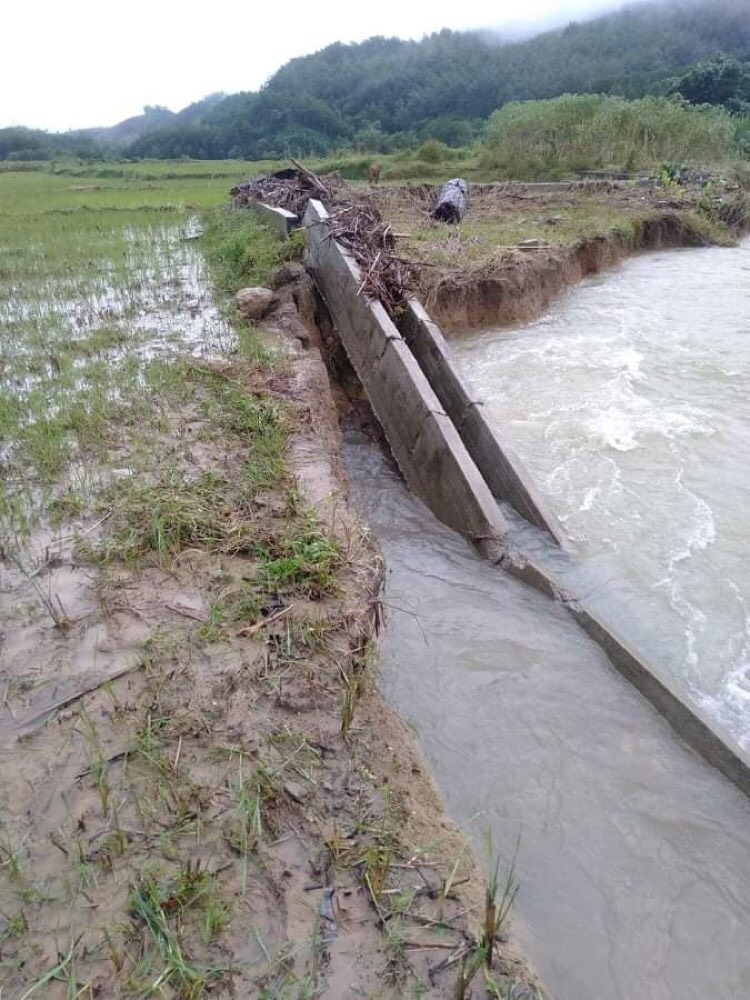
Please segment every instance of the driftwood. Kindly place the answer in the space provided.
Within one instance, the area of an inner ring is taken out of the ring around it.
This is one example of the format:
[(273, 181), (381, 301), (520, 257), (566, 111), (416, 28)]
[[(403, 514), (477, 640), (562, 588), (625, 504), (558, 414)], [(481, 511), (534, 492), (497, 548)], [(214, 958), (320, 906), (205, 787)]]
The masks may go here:
[(431, 214), (434, 219), (451, 224), (459, 222), (463, 219), (468, 207), (469, 197), (469, 187), (467, 182), (460, 178), (456, 178), (449, 181), (444, 185), (434, 208)]
[(241, 206), (257, 200), (286, 209), (301, 217), (310, 198), (319, 199), (330, 212), (330, 235), (350, 252), (361, 269), (362, 277), (360, 292), (373, 299), (379, 299), (392, 318), (401, 312), (419, 271), (419, 265), (399, 257), (393, 252), (396, 238), (406, 238), (406, 234), (394, 234), (390, 225), (385, 223), (376, 207), (368, 200), (358, 203), (352, 203), (350, 193), (339, 175), (335, 173), (320, 177), (293, 159), (294, 166), (241, 184), (231, 189), (234, 206)]
[(241, 206), (253, 201), (259, 201), (285, 209), (301, 218), (311, 197), (317, 199), (328, 205), (335, 203), (337, 199), (337, 193), (345, 186), (338, 172), (321, 178), (293, 159), (294, 168), (286, 168), (264, 176), (250, 180), (231, 188), (230, 192), (235, 206)]
[(333, 212), (329, 219), (330, 236), (351, 253), (361, 270), (362, 280), (359, 291), (370, 298), (379, 299), (391, 317), (396, 317), (403, 309), (418, 270), (411, 262), (398, 257), (393, 252), (395, 238), (390, 225), (384, 222), (378, 210), (371, 204), (349, 204)]

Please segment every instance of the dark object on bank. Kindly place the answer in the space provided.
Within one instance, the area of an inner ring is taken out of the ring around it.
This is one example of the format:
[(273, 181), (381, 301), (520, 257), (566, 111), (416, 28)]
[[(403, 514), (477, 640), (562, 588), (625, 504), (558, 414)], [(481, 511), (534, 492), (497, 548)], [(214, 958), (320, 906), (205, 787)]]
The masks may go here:
[(435, 220), (453, 224), (461, 221), (467, 211), (469, 198), (469, 187), (466, 181), (456, 178), (447, 182), (442, 189), (436, 205), (432, 212), (432, 216)]

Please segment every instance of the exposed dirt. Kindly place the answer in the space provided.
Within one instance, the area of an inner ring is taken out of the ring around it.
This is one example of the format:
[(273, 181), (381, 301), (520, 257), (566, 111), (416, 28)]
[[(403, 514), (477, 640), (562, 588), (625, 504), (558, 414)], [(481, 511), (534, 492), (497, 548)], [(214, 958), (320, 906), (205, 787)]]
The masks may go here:
[[(338, 420), (320, 353), (299, 346), (317, 341), (313, 300), (298, 269), (281, 284), (271, 324), (290, 344), (289, 368), (279, 375), (233, 363), (186, 367), (191, 392), (163, 403), (158, 440), (153, 443), (153, 481), (184, 479), (243, 498), (215, 509), (217, 534), (202, 541), (193, 518), (191, 532), (173, 552), (146, 548), (136, 563), (117, 554), (138, 530), (128, 493), (112, 493), (104, 509), (30, 542), (24, 564), (1, 563), (0, 708), (0, 980), (4, 998), (136, 997), (455, 997), (457, 979), (476, 956), (485, 893), (476, 859), (448, 818), (412, 735), (387, 707), (372, 681), (382, 567), (377, 549), (348, 506), (340, 463)], [(211, 391), (225, 383), (249, 398), (292, 403), (291, 479), (283, 489), (248, 491), (241, 478), (252, 446), (215, 420)], [(249, 533), (272, 548), (297, 532), (330, 556), (330, 573), (277, 586), (264, 584), (258, 547), (244, 542)], [(493, 980), (517, 999), (538, 996), (534, 977), (506, 944), (494, 955)], [(478, 965), (470, 996), (490, 996)], [(118, 475), (128, 485), (128, 449), (117, 456)], [(146, 521), (162, 515), (146, 507)]]
[(422, 266), (416, 290), (435, 319), (447, 332), (484, 326), (524, 323), (541, 314), (560, 291), (587, 275), (612, 266), (630, 253), (667, 247), (696, 246), (731, 242), (748, 224), (747, 201), (741, 193), (729, 190), (710, 194), (700, 189), (644, 187), (608, 182), (583, 182), (568, 187), (519, 184), (472, 186), (469, 212), (459, 227), (436, 223), (429, 215), (436, 191), (429, 187), (379, 189), (369, 195), (400, 236), (402, 258)]

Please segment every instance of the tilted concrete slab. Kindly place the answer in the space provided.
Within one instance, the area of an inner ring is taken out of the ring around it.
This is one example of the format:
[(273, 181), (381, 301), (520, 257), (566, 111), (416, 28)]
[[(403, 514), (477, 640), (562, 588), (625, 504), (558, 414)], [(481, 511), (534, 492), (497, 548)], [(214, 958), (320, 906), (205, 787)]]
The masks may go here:
[(475, 397), (456, 370), (443, 334), (419, 301), (412, 299), (408, 304), (405, 314), (398, 324), (401, 333), (458, 431), (469, 453), (496, 499), (510, 504), (523, 518), (548, 532), (558, 545), (563, 543), (564, 534), (556, 517), (543, 501), (532, 484), (530, 476), (513, 450), (489, 424), (483, 411), (483, 402)]
[(311, 199), (303, 223), (307, 230), (310, 264), (350, 360), (361, 381), (405, 480), (440, 520), (470, 540), (503, 539), (508, 526), (490, 490), (469, 455), (452, 421), (448, 417), (416, 360), (382, 306), (360, 293), (361, 275), (355, 260), (331, 237), (327, 225), (328, 213), (320, 203)]

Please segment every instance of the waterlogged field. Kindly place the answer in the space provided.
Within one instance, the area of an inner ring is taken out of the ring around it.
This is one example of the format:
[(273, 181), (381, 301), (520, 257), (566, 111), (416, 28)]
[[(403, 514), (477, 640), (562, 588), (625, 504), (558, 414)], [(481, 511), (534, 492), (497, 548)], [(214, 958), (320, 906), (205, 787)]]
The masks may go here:
[[(466, 945), (468, 901), (481, 893), (474, 862), (460, 835), (442, 824), (440, 807), (406, 736), (374, 693), (359, 705), (369, 686), (370, 640), (378, 620), (379, 557), (338, 501), (309, 508), (288, 465), (291, 439), (321, 415), (321, 380), (305, 359), (271, 353), (257, 330), (240, 323), (219, 293), (262, 281), (298, 251), (242, 214), (223, 211), (230, 186), (269, 164), (66, 165), (0, 172), (0, 990), (3, 1000), (144, 997), (311, 997), (326, 989), (395, 998), (428, 982), (428, 961), (450, 940), (464, 960), (446, 964), (432, 995), (446, 999), (475, 977), (484, 997), (510, 991), (520, 999), (540, 996), (521, 965), (502, 959), (481, 975), (508, 908), (501, 905), (487, 945)], [(406, 948), (414, 926), (420, 934), (415, 952)], [(318, 445), (309, 434), (305, 462)], [(358, 715), (373, 714), (359, 730)]]
[[(86, 487), (79, 479), (110, 449), (123, 421), (136, 421), (164, 367), (156, 362), (188, 347), (197, 354), (229, 347), (229, 330), (206, 299), (205, 264), (191, 237), (199, 208), (226, 200), (227, 178), (158, 181), (137, 179), (80, 179), (35, 171), (0, 174), (0, 437), (0, 457), (4, 474), (0, 483), (0, 515), (6, 547), (50, 501), (76, 503), (75, 486)], [(78, 467), (61, 495), (61, 473), (73, 465)]]

